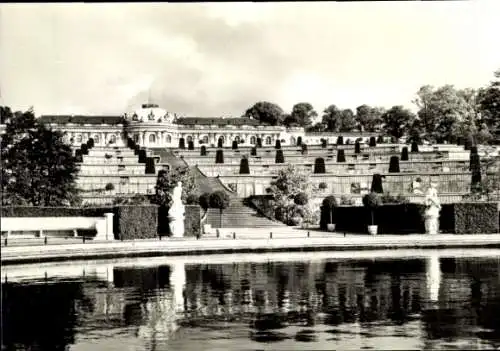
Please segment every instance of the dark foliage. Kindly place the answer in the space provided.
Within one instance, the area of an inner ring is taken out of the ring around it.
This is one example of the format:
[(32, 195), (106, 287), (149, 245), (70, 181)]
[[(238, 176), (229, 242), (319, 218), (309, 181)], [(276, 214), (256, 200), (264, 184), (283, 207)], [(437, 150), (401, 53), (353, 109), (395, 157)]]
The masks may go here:
[(371, 138), (370, 136), (369, 143), (369, 147), (376, 147), (376, 139), (373, 135)]
[(323, 158), (320, 157), (315, 159), (314, 172), (316, 174), (323, 174), (326, 172), (325, 163), (325, 162)]
[(397, 156), (391, 156), (390, 159), (389, 169), (389, 173), (399, 173), (400, 171), (399, 161), (399, 157)]
[(341, 134), (339, 137), (338, 135), (337, 141), (337, 145), (343, 145), (344, 143), (343, 137)]
[(337, 151), (337, 161), (338, 163), (345, 162), (346, 160), (345, 155), (345, 151), (342, 149), (341, 149)]
[(379, 174), (373, 174), (372, 180), (371, 187), (370, 191), (376, 193), (383, 193), (383, 187), (382, 182), (383, 176)]
[(150, 157), (148, 157), (146, 158), (145, 167), (145, 173), (148, 174), (156, 174), (155, 167), (155, 162), (154, 158)]
[(240, 163), (240, 167), (239, 174), (250, 174), (249, 163), (248, 159), (245, 157), (241, 159)]
[(200, 149), (200, 156), (206, 156), (207, 152), (206, 150), (206, 146), (204, 145), (202, 145)]
[(277, 151), (276, 149), (275, 163), (284, 163), (285, 161), (284, 157), (283, 150), (279, 149)]
[(188, 150), (194, 150), (194, 143), (193, 141), (189, 141), (188, 144)]
[(216, 156), (215, 163), (218, 164), (223, 164), (224, 162), (224, 158), (223, 151), (222, 149), (218, 149), (216, 152)]
[(278, 138), (275, 143), (275, 149), (281, 149), (281, 142)]
[(361, 146), (359, 141), (356, 141), (355, 144), (355, 153), (357, 154), (361, 153)]
[(402, 148), (401, 155), (401, 161), (407, 161), (409, 160), (408, 147), (407, 148), (406, 146)]

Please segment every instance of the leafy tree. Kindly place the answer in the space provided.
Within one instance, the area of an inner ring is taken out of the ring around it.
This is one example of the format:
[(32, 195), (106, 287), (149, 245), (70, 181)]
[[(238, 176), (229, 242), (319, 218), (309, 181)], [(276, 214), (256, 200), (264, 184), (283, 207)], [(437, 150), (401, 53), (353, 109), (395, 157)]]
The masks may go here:
[(6, 124), (6, 129), (1, 141), (2, 177), (2, 205), (62, 206), (79, 204), (80, 200), (76, 186), (77, 165), (71, 149), (63, 140), (63, 133), (51, 130), (36, 120), (32, 111), (12, 113), (9, 107), (2, 107), (1, 111), (3, 120)]
[(500, 129), (500, 69), (494, 73), (495, 80), (491, 82), (489, 86), (485, 89), (481, 90), (478, 95), (478, 99), (479, 107), (481, 114), (481, 121), (485, 123), (489, 130), (496, 130)]
[(294, 196), (294, 202), (296, 205), (303, 206), (307, 204), (309, 200), (307, 194), (303, 192), (301, 192)]
[(386, 112), (382, 117), (384, 124), (384, 128), (387, 134), (396, 138), (397, 139), (401, 138), (408, 131), (409, 127), (413, 122), (415, 115), (408, 110), (401, 106), (394, 106)]
[(200, 195), (198, 200), (200, 207), (206, 211), (210, 206), (210, 193), (202, 193), (204, 194)]
[(311, 104), (306, 102), (296, 103), (293, 107), (291, 114), (287, 116), (284, 120), (284, 125), (288, 127), (295, 127), (293, 126), (302, 127), (307, 127), (311, 125), (314, 118), (317, 117), (317, 113)]
[(216, 191), (210, 195), (210, 200), (209, 198), (210, 206), (211, 208), (215, 208), (219, 209), (220, 213), (220, 227), (222, 227), (222, 218), (223, 210), (230, 206), (230, 200), (228, 196), (225, 192), (221, 191)]
[(282, 109), (276, 104), (269, 102), (265, 101), (261, 101), (256, 103), (245, 112), (244, 116), (253, 118), (263, 123), (272, 125), (274, 126), (282, 124), (284, 117), (284, 113)]
[(189, 167), (177, 167), (172, 170), (160, 170), (158, 173), (157, 182), (155, 188), (155, 194), (150, 201), (154, 204), (168, 208), (171, 206), (172, 200), (172, 194), (174, 189), (179, 181), (182, 182), (182, 193), (181, 198), (184, 204), (186, 203), (188, 196), (198, 194), (198, 187), (193, 173)]
[(323, 200), (322, 205), (327, 212), (328, 210), (329, 216), (329, 224), (333, 224), (334, 216), (333, 214), (335, 210), (338, 206), (338, 203), (335, 197), (335, 196), (332, 195), (327, 197)]
[(305, 128), (306, 132), (322, 132), (326, 131), (326, 125), (322, 122), (320, 122), (308, 127)]
[(380, 107), (372, 107), (365, 104), (356, 108), (356, 114), (355, 119), (361, 131), (372, 132), (376, 132), (381, 128), (382, 120), (382, 116), (386, 110)]
[(326, 126), (326, 130), (329, 131), (338, 132), (341, 128), (342, 124), (341, 123), (340, 111), (337, 107), (336, 105), (329, 105), (323, 112), (322, 120), (322, 124)]

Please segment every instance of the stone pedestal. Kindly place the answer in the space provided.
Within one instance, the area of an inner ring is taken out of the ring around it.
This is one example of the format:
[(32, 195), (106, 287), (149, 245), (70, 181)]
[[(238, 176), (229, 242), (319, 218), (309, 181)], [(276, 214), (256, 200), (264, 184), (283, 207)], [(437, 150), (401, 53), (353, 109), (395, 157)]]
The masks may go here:
[(168, 216), (170, 232), (173, 238), (174, 237), (183, 237), (185, 232), (184, 225), (184, 206), (182, 206), (182, 214), (180, 213), (169, 214)]

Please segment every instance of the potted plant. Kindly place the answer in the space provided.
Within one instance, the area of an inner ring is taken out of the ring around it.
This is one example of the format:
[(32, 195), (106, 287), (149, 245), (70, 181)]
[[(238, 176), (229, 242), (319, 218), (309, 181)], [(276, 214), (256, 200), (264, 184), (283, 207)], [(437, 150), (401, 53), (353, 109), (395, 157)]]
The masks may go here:
[(368, 233), (372, 235), (377, 235), (378, 230), (378, 226), (376, 225), (375, 224), (374, 217), (374, 213), (377, 208), (381, 206), (382, 202), (380, 197), (381, 196), (374, 192), (370, 192), (363, 197), (363, 205), (370, 211), (371, 219), (371, 225), (368, 225)]
[(334, 218), (333, 213), (338, 205), (335, 196), (331, 195), (333, 196), (329, 196), (324, 199), (322, 205), (325, 210), (328, 211), (329, 217), (329, 221), (327, 225), (327, 230), (330, 232), (334, 232), (335, 230), (336, 225), (333, 220)]

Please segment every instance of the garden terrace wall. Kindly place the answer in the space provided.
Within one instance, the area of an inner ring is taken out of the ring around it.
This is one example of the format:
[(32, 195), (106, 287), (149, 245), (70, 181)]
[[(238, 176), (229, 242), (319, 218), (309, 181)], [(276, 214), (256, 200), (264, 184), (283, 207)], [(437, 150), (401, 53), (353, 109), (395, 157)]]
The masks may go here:
[[(437, 183), (437, 187), (439, 194), (453, 193), (452, 194), (469, 192), (471, 179), (470, 173), (453, 173), (430, 173), (398, 174), (396, 173), (386, 174), (383, 183), (384, 192), (389, 192), (392, 194), (399, 194), (410, 193), (411, 184), (418, 176), (421, 180), (423, 190), (432, 182)], [(317, 187), (321, 183), (325, 183), (330, 192), (334, 194), (359, 194), (370, 189), (372, 178), (372, 174), (358, 175), (338, 175), (310, 174), (310, 184)], [(230, 176), (222, 176), (219, 178), (221, 182), (235, 190), (239, 197), (247, 197), (253, 195), (264, 195), (271, 182), (277, 176), (257, 175), (234, 175)]]

